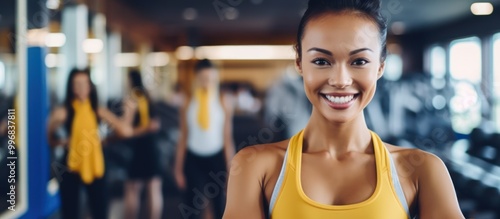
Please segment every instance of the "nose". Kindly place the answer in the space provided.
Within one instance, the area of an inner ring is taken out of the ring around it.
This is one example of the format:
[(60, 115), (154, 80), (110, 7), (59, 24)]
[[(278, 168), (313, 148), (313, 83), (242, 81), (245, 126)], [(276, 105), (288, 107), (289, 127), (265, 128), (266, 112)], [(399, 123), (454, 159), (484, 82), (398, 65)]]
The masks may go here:
[(328, 84), (337, 88), (345, 88), (351, 85), (353, 81), (351, 75), (351, 74), (345, 66), (343, 66), (339, 65), (337, 69), (336, 67), (330, 74), (330, 76), (328, 80)]

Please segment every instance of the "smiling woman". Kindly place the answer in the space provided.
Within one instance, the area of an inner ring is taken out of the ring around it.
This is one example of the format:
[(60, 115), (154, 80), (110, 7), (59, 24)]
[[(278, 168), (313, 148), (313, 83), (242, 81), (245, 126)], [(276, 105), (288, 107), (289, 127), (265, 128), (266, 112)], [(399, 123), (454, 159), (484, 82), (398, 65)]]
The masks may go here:
[(313, 107), (312, 114), (306, 127), (290, 139), (280, 142), (249, 147), (240, 151), (232, 161), (229, 180), (227, 204), (224, 219), (243, 218), (265, 218), (267, 214), (271, 219), (294, 218), (369, 218), (402, 219), (417, 215), (421, 218), (446, 218), (455, 219), (462, 218), (453, 186), (446, 168), (439, 158), (429, 153), (414, 149), (406, 149), (382, 142), (378, 135), (368, 129), (363, 112), (374, 96), (378, 79), (383, 75), (386, 56), (386, 40), (387, 24), (380, 14), (380, 0), (340, 0), (336, 1), (310, 0), (308, 8), (300, 22), (295, 49), (297, 53), (296, 68), (303, 78), (305, 92)]

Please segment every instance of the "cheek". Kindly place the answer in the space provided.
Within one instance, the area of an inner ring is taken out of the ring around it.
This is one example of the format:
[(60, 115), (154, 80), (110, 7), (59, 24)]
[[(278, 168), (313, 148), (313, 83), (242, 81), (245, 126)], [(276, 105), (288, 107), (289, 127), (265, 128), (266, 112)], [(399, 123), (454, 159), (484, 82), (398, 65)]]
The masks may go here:
[(84, 94), (88, 94), (90, 91), (90, 87), (84, 84), (76, 84), (74, 88), (74, 92), (77, 94), (83, 95)]
[(305, 68), (303, 71), (302, 75), (304, 82), (304, 86), (305, 90), (313, 91), (317, 90), (321, 88), (323, 84), (326, 84), (328, 80), (327, 74), (326, 73), (318, 72), (313, 69), (309, 69)]

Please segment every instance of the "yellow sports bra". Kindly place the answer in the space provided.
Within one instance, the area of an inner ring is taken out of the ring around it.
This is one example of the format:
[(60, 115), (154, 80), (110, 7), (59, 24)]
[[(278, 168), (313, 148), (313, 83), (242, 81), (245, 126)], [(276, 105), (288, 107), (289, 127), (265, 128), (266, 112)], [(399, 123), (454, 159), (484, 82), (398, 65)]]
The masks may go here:
[(390, 154), (377, 134), (371, 132), (375, 155), (377, 183), (374, 193), (366, 200), (359, 203), (346, 205), (329, 205), (318, 203), (306, 196), (302, 188), (300, 177), (303, 136), (303, 130), (290, 139), (289, 145), (286, 152), (281, 171), (271, 197), (269, 209), (269, 215), (271, 219), (305, 219), (309, 218), (318, 219), (330, 219), (334, 218), (351, 219), (409, 219), (409, 213), (408, 207), (392, 158)]

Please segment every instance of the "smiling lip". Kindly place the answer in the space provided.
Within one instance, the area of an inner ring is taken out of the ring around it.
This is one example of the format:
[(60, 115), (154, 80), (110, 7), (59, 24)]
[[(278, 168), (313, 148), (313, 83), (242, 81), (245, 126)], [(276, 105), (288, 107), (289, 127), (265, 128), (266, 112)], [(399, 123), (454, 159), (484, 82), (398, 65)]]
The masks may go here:
[(332, 108), (338, 110), (343, 110), (348, 108), (353, 105), (353, 104), (358, 97), (360, 95), (357, 93), (322, 93), (320, 94), (326, 103)]

